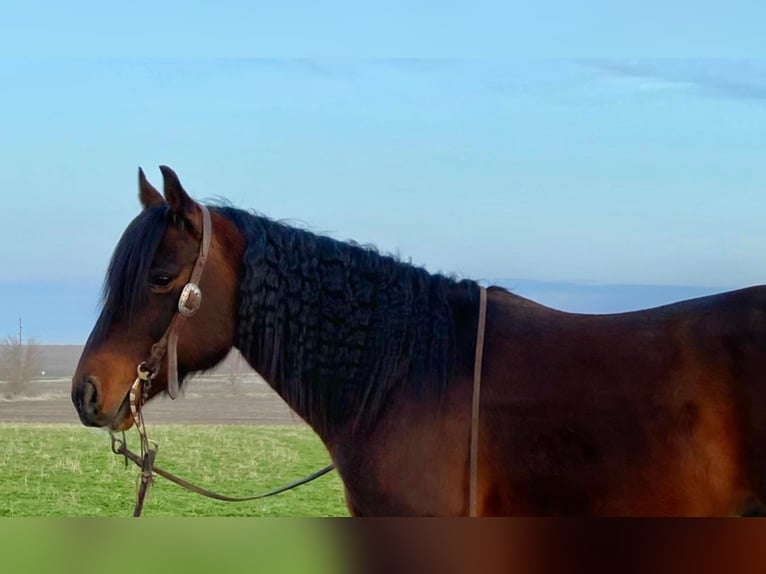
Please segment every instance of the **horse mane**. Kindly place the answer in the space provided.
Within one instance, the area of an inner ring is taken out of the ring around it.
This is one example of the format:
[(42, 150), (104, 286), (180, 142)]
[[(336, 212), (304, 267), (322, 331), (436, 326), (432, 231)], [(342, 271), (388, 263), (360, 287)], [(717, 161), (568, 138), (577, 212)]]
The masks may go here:
[(149, 293), (148, 278), (152, 263), (166, 228), (169, 210), (167, 204), (161, 204), (144, 210), (132, 220), (123, 233), (114, 251), (107, 270), (102, 290), (102, 310), (87, 344), (96, 344), (104, 338), (109, 327), (118, 317), (132, 317), (144, 302)]
[(262, 376), (266, 377), (278, 393), (319, 432), (346, 423), (354, 415), (356, 424), (371, 424), (380, 413), (388, 395), (398, 385), (406, 385), (416, 394), (441, 397), (455, 368), (455, 343), (453, 317), (449, 299), (456, 287), (471, 300), (479, 300), (477, 283), (430, 273), (423, 269), (379, 253), (373, 248), (322, 236), (228, 206), (213, 208), (236, 225), (246, 241), (240, 290), (239, 319), (234, 343)]

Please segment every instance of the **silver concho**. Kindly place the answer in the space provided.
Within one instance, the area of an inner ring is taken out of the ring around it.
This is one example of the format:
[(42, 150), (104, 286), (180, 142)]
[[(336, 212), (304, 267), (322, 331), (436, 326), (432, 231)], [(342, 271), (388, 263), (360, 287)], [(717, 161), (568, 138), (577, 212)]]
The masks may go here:
[(198, 310), (201, 304), (202, 294), (200, 287), (193, 283), (187, 283), (184, 287), (178, 301), (178, 312), (185, 317), (192, 317)]

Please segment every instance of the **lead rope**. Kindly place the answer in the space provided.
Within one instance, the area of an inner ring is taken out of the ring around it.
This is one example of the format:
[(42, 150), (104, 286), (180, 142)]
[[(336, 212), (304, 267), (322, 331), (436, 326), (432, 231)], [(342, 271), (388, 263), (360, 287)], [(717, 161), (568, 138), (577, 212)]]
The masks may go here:
[(486, 307), (487, 299), (486, 288), (480, 286), (479, 317), (478, 315), (477, 336), (475, 350), (474, 374), (473, 383), (472, 404), (470, 448), (469, 508), (469, 517), (477, 517), (478, 461), (478, 449), (481, 379), (483, 353), (486, 319)]
[(133, 452), (128, 448), (124, 431), (121, 439), (111, 432), (112, 451), (116, 454), (125, 458), (126, 468), (129, 460), (134, 463), (140, 468), (137, 489), (137, 500), (134, 510), (133, 517), (140, 517), (146, 496), (153, 481), (154, 474), (159, 475), (181, 487), (206, 497), (221, 501), (232, 502), (243, 502), (261, 499), (282, 493), (312, 481), (332, 471), (335, 467), (331, 464), (315, 472), (304, 478), (283, 486), (253, 496), (241, 497), (232, 497), (211, 491), (193, 484), (159, 467), (154, 464), (158, 448), (157, 443), (148, 439), (140, 405), (146, 402), (153, 375), (141, 364), (138, 368), (138, 375), (131, 388), (129, 397), (131, 413), (140, 439), (140, 455)]
[[(153, 374), (144, 368), (143, 362), (137, 368), (137, 377), (130, 389), (129, 398), (130, 409), (140, 440), (140, 457), (134, 461), (141, 469), (138, 479), (137, 494), (137, 500), (134, 510), (133, 517), (140, 517), (148, 490), (153, 483), (154, 463), (158, 449), (158, 444), (148, 439), (142, 412), (140, 406), (147, 400)], [(112, 435), (112, 450), (117, 453), (122, 446), (127, 466), (128, 454), (126, 441), (123, 432), (123, 440), (121, 445), (117, 444), (114, 435)]]

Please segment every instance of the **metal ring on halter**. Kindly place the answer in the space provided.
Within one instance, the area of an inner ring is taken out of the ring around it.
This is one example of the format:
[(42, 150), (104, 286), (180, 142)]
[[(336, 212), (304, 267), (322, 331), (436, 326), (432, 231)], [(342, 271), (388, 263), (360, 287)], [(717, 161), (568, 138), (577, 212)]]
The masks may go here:
[(178, 312), (185, 317), (192, 317), (198, 310), (201, 304), (202, 294), (200, 287), (194, 283), (187, 283), (184, 287), (179, 298), (178, 305)]
[(138, 379), (145, 381), (150, 380), (153, 376), (153, 372), (147, 368), (146, 363), (147, 362), (143, 362), (137, 365), (137, 373)]

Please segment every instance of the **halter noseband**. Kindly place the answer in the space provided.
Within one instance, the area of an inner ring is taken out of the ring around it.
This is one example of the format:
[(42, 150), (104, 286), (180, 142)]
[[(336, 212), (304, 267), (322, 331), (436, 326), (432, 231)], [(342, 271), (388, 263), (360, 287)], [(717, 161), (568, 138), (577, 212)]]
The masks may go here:
[(179, 388), (177, 358), (177, 347), (178, 333), (182, 324), (189, 318), (196, 314), (201, 304), (202, 294), (199, 283), (208, 256), (212, 233), (211, 217), (208, 209), (204, 205), (198, 204), (202, 217), (202, 234), (198, 255), (188, 281), (180, 294), (177, 306), (177, 310), (164, 334), (152, 347), (149, 357), (137, 366), (137, 378), (131, 389), (130, 396), (130, 403), (132, 414), (136, 417), (138, 409), (139, 389), (142, 381), (148, 383), (143, 390), (144, 395), (148, 394), (148, 386), (159, 371), (161, 361), (166, 352), (168, 357), (167, 370), (167, 393), (172, 399), (176, 398)]

